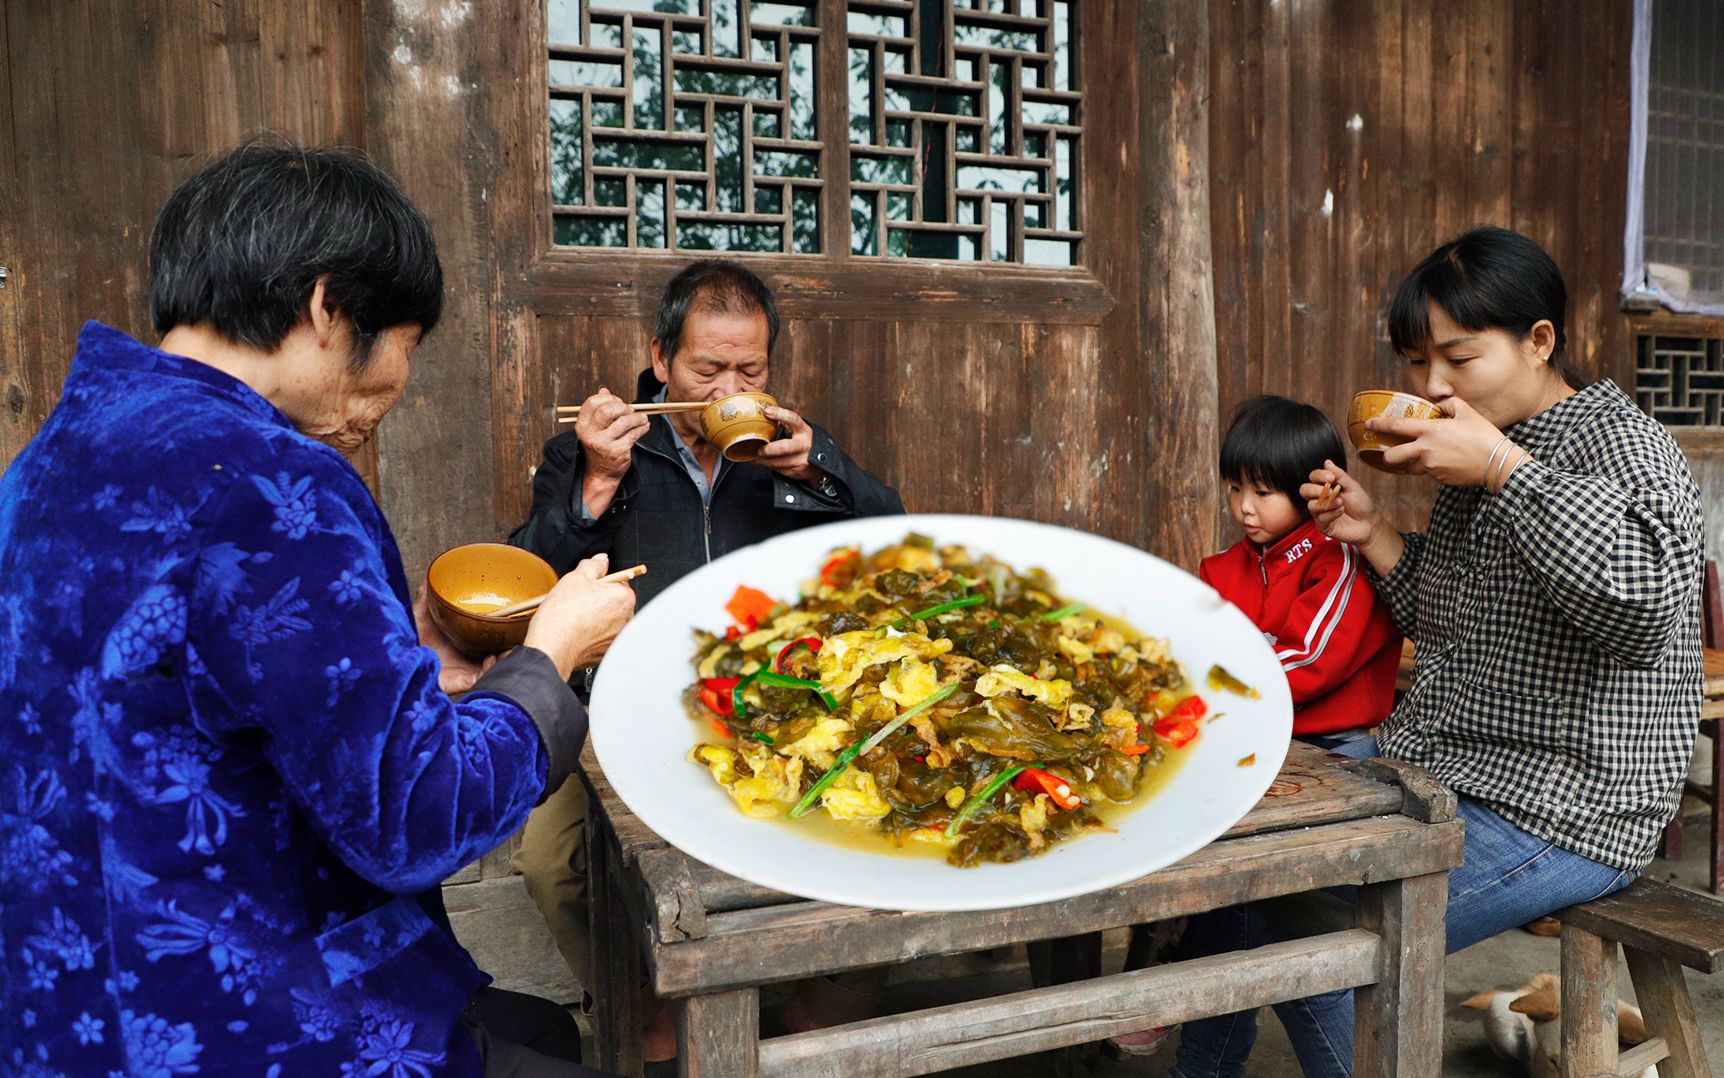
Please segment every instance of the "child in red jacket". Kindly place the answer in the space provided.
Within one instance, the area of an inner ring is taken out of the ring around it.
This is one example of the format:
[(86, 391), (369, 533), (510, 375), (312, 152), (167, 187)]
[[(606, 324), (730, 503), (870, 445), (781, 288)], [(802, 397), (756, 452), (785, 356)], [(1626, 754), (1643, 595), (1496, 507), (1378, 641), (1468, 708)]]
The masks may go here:
[(1403, 639), (1365, 576), (1363, 559), (1351, 545), (1329, 539), (1314, 526), (1298, 487), (1328, 459), (1343, 463), (1344, 449), (1338, 431), (1318, 408), (1281, 397), (1259, 396), (1241, 404), (1224, 439), (1219, 467), (1228, 489), (1230, 513), (1245, 537), (1227, 550), (1203, 560), (1198, 575), (1239, 608), (1263, 631), (1281, 662), (1292, 692), (1295, 736), (1329, 747), (1356, 736), (1385, 719), (1391, 707)]

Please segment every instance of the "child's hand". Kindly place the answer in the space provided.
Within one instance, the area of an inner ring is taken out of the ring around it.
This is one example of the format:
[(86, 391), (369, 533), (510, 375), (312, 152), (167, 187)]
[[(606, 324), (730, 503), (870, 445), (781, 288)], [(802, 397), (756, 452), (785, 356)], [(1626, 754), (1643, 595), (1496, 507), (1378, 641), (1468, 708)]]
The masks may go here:
[(1308, 483), (1300, 486), (1300, 496), (1305, 498), (1313, 520), (1324, 534), (1334, 539), (1361, 545), (1370, 539), (1381, 520), (1381, 516), (1372, 498), (1357, 481), (1332, 461), (1326, 460), (1323, 468), (1310, 472)]

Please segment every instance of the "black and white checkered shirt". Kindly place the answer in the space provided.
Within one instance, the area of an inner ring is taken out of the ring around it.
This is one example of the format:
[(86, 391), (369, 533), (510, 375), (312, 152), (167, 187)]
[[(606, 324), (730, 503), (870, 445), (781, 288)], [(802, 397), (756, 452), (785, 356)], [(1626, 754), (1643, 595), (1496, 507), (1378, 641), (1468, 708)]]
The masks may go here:
[(1662, 829), (1676, 811), (1703, 700), (1698, 600), (1703, 561), (1702, 509), (1690, 469), (1672, 437), (1611, 382), (1603, 380), (1505, 431), (1536, 458), (1519, 467), (1496, 498), (1475, 487), (1442, 487), (1426, 533), (1407, 534), (1405, 555), (1378, 587), (1397, 622), (1418, 647), (1412, 687), (1378, 732), (1383, 755), (1416, 764), (1536, 836), (1612, 867), (1640, 870), (1650, 861)]

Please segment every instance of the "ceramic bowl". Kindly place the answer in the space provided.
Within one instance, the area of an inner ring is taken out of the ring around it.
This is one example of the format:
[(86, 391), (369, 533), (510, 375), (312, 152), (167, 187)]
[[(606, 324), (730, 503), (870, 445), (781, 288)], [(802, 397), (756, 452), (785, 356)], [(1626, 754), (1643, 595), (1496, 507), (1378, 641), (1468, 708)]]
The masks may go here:
[(1374, 418), (1434, 419), (1444, 416), (1435, 404), (1413, 394), (1393, 390), (1375, 389), (1359, 392), (1353, 397), (1348, 416), (1348, 435), (1361, 460), (1378, 469), (1388, 471), (1398, 470), (1384, 464), (1382, 456), (1384, 450), (1404, 443), (1410, 439), (1367, 429), (1365, 423)]
[(523, 643), (533, 611), (498, 619), (487, 612), (546, 593), (557, 583), (558, 575), (547, 562), (526, 550), (499, 543), (476, 543), (456, 547), (439, 554), (428, 569), (429, 608), (433, 621), (458, 648), (474, 657), (495, 654)]
[(777, 401), (769, 394), (758, 392), (745, 392), (722, 397), (708, 405), (699, 415), (704, 438), (720, 449), (726, 459), (736, 462), (752, 460), (777, 432), (777, 423), (765, 417), (764, 409), (777, 406)]

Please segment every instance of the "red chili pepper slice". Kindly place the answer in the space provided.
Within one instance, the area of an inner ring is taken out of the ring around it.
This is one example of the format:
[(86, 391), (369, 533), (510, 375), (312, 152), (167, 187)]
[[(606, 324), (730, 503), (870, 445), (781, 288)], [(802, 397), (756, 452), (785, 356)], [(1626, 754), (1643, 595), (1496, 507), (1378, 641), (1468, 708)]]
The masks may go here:
[(731, 691), (741, 679), (738, 678), (708, 678), (701, 681), (702, 686), (698, 697), (713, 711), (720, 715), (727, 716), (734, 714), (734, 704)]
[(1122, 753), (1128, 756), (1137, 756), (1145, 754), (1150, 751), (1150, 746), (1140, 743), (1136, 743), (1120, 749)]
[(817, 637), (804, 637), (789, 642), (779, 651), (773, 665), (774, 672), (783, 673), (783, 664), (794, 648), (805, 645), (811, 653), (818, 653), (822, 645), (822, 640)]
[(739, 587), (724, 608), (738, 624), (746, 626), (746, 631), (752, 631), (759, 626), (776, 606), (776, 602), (770, 595), (745, 585)]
[(1177, 747), (1183, 747), (1198, 736), (1198, 728), (1196, 722), (1188, 718), (1177, 718), (1171, 715), (1155, 722), (1155, 733)]
[(1082, 801), (1072, 790), (1068, 781), (1039, 768), (1025, 767), (1014, 782), (1015, 787), (1022, 790), (1045, 793), (1061, 809), (1071, 811), (1081, 807)]
[(728, 727), (716, 718), (710, 719), (710, 724), (715, 731), (719, 736), (727, 739), (732, 736)]
[(822, 582), (829, 586), (840, 588), (847, 586), (854, 581), (856, 570), (860, 564), (860, 553), (856, 549), (838, 551), (823, 564), (820, 574)]
[(1160, 733), (1160, 723), (1171, 720), (1186, 720), (1194, 722), (1202, 719), (1207, 712), (1207, 706), (1200, 696), (1193, 695), (1180, 700), (1157, 724), (1157, 729)]

